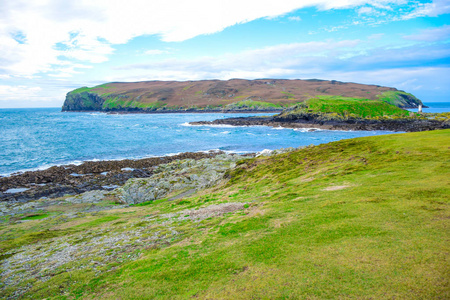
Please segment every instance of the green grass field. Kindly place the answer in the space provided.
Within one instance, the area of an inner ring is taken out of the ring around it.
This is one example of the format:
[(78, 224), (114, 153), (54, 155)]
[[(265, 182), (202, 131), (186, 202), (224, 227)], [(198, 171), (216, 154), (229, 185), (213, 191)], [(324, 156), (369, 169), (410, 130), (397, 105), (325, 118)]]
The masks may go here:
[[(25, 291), (20, 297), (31, 299), (244, 299), (450, 299), (449, 236), (450, 130), (435, 131), (359, 138), (325, 144), (271, 157), (262, 157), (244, 161), (228, 174), (229, 181), (212, 189), (199, 192), (191, 197), (172, 201), (159, 200), (145, 205), (93, 213), (81, 213), (71, 219), (64, 216), (71, 207), (54, 208), (52, 218), (30, 220), (22, 223), (4, 221), (0, 227), (3, 263), (15, 253), (29, 254), (33, 259), (26, 262), (29, 266), (9, 265), (27, 276), (15, 285), (1, 287), (0, 296), (7, 298), (20, 288)], [(246, 203), (242, 209), (196, 221), (183, 218), (191, 210), (199, 210), (220, 203)], [(87, 246), (72, 255), (77, 259), (54, 268), (44, 257), (63, 252), (81, 245)], [(99, 244), (99, 238), (127, 236), (107, 249)], [(28, 273), (36, 264), (41, 277)], [(2, 263), (2, 271), (8, 266)]]

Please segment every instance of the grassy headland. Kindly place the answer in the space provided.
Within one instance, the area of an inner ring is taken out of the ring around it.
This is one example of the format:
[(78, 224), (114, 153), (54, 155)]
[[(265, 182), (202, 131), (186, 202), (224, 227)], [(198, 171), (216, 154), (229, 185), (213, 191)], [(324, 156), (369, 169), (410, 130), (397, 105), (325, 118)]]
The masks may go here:
[(450, 113), (440, 113), (436, 114), (411, 112), (385, 102), (380, 100), (372, 100), (363, 98), (336, 96), (317, 96), (286, 109), (278, 115), (262, 117), (248, 117), (219, 119), (212, 121), (207, 121), (191, 122), (192, 125), (224, 125), (247, 126), (267, 126), (293, 128), (316, 128), (332, 130), (379, 130), (402, 131), (410, 132), (450, 128)]
[(450, 273), (449, 261), (449, 159), (450, 129), (426, 132), (390, 135), (343, 140), (270, 157), (259, 157), (240, 161), (220, 185), (174, 201), (158, 200), (129, 207), (90, 213), (77, 211), (77, 205), (56, 205), (51, 208), (51, 215), (42, 218), (27, 216), (11, 219), (4, 217), (0, 229), (2, 239), (0, 243), (2, 280), (0, 295), (5, 297), (69, 299), (73, 298), (98, 299), (184, 299), (188, 298), (213, 299), (285, 298), (300, 299), (372, 298), (377, 299), (446, 299), (450, 297), (449, 283)]
[(281, 116), (307, 114), (311, 114), (321, 116), (324, 118), (328, 117), (328, 119), (340, 119), (359, 118), (366, 119), (384, 117), (407, 117), (414, 116), (417, 115), (408, 111), (382, 101), (338, 96), (321, 96), (309, 99), (304, 102), (281, 114)]

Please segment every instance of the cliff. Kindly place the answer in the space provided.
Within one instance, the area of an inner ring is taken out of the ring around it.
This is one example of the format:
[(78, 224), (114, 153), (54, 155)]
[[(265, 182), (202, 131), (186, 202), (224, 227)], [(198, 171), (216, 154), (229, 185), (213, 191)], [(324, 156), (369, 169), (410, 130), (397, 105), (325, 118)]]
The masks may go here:
[(233, 79), (226, 81), (214, 80), (192, 81), (153, 81), (129, 83), (108, 83), (90, 88), (84, 87), (71, 91), (67, 95), (61, 111), (95, 111), (118, 112), (165, 112), (200, 111), (281, 111), (286, 108), (314, 97), (323, 96), (335, 96), (352, 97), (371, 100), (380, 100), (404, 108), (416, 108), (422, 102), (413, 95), (393, 88), (374, 85), (369, 85), (312, 79), (311, 80), (260, 79), (254, 80)]

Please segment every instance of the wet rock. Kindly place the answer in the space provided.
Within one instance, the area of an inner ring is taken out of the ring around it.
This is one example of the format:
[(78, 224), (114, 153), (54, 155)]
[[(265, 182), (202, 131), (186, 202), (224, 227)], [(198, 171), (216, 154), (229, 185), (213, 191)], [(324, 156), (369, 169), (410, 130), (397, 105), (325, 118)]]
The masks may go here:
[(156, 157), (137, 160), (106, 161), (86, 162), (80, 165), (76, 165), (54, 166), (45, 170), (31, 171), (16, 174), (6, 177), (0, 177), (0, 202), (4, 201), (9, 202), (25, 202), (39, 199), (43, 197), (52, 198), (61, 197), (67, 195), (76, 195), (85, 192), (95, 190), (109, 190), (115, 186), (122, 186), (128, 180), (132, 178), (143, 178), (150, 177), (153, 173), (153, 169), (160, 164), (166, 164), (178, 160), (182, 160), (189, 159), (196, 160), (213, 157), (223, 152), (193, 153), (188, 152), (172, 156), (162, 157)]

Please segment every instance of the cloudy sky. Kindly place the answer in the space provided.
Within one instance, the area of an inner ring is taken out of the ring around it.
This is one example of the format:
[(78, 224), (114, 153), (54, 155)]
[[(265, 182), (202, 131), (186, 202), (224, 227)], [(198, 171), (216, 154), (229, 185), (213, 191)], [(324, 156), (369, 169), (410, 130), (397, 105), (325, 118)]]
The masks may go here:
[(235, 78), (271, 78), (306, 79), (315, 78), (391, 86), (414, 94), (425, 102), (450, 101), (450, 0), (409, 1), (405, 0), (135, 0), (0, 0), (0, 107), (56, 107), (62, 105), (66, 93), (75, 88), (115, 81), (226, 79)]

